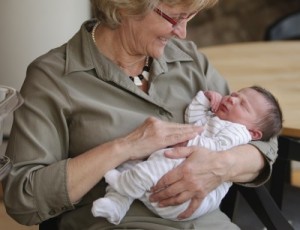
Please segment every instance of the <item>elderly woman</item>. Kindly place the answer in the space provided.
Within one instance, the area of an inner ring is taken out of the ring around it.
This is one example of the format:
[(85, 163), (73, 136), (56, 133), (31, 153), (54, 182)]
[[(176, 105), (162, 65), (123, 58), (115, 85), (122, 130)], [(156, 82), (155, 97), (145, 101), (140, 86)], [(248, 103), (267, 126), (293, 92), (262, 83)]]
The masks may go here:
[[(106, 172), (129, 160), (144, 159), (156, 150), (192, 139), (201, 129), (183, 123), (185, 108), (199, 90), (214, 90), (224, 94), (230, 93), (226, 82), (210, 64), (193, 43), (185, 41), (187, 22), (202, 10), (216, 4), (215, 0), (92, 0), (96, 19), (84, 23), (78, 33), (64, 45), (38, 58), (28, 67), (27, 76), (21, 90), (25, 103), (16, 113), (7, 153), (13, 160), (14, 166), (4, 185), (6, 211), (21, 224), (30, 225), (43, 223), (41, 229), (47, 228), (47, 224), (51, 224), (51, 229), (112, 229), (116, 227), (101, 218), (94, 218), (91, 213), (92, 202), (105, 194), (106, 185), (102, 177)], [(250, 186), (259, 185), (268, 179), (277, 148), (276, 141), (269, 142), (256, 142), (220, 152), (214, 152), (198, 147), (188, 147), (176, 148), (167, 155), (171, 157), (186, 157), (185, 162), (164, 176), (153, 189), (152, 201), (157, 201), (163, 206), (175, 205), (191, 199), (190, 206), (178, 218), (185, 218), (191, 215), (207, 194), (224, 181), (238, 182)], [(191, 221), (177, 222), (160, 218), (151, 212), (141, 203), (136, 200), (118, 228), (131, 229), (238, 229), (221, 211), (217, 210)]]

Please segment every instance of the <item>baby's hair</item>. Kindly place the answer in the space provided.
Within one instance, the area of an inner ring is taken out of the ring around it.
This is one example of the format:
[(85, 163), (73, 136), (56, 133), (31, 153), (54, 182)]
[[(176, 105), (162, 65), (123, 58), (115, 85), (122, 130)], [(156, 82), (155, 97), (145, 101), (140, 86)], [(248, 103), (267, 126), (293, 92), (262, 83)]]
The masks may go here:
[(250, 87), (248, 87), (260, 93), (266, 99), (268, 103), (268, 107), (266, 112), (265, 114), (260, 120), (257, 124), (259, 128), (262, 132), (263, 134), (261, 140), (263, 141), (267, 141), (271, 138), (279, 135), (282, 129), (283, 117), (281, 108), (278, 101), (272, 93), (266, 89), (260, 86), (255, 85)]

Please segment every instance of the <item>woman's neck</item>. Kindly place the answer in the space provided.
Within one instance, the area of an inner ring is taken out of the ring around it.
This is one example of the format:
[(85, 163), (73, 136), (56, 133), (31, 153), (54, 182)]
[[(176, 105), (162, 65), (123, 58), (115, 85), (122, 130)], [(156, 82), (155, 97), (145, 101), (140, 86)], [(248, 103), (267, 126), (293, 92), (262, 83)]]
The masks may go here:
[(94, 35), (95, 42), (98, 50), (120, 67), (126, 74), (131, 75), (136, 75), (140, 73), (145, 64), (146, 56), (144, 55), (131, 55), (129, 51), (129, 45), (126, 45), (123, 41), (126, 39), (122, 39), (119, 29), (113, 30), (100, 24), (95, 30)]

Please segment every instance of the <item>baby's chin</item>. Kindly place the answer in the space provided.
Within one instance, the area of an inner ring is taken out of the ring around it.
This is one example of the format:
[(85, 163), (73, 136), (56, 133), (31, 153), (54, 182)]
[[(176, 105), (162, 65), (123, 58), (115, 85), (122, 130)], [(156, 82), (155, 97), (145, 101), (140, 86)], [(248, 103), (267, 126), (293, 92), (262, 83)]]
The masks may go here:
[(228, 120), (228, 118), (227, 114), (222, 111), (219, 110), (215, 112), (215, 114), (219, 119), (224, 120)]

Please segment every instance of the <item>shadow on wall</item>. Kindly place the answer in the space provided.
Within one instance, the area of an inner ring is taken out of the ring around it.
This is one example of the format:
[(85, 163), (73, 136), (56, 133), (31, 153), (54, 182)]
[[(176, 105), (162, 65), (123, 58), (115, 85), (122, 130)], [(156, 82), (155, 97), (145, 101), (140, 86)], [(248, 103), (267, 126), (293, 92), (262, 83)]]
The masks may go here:
[(199, 13), (194, 19), (189, 22), (188, 26), (187, 39), (192, 40), (196, 43), (198, 47), (237, 42), (256, 41), (264, 40), (264, 37), (266, 28), (276, 20), (281, 17), (292, 12), (300, 11), (300, 0), (251, 0), (253, 1), (245, 0), (220, 0), (218, 4), (213, 8)]

